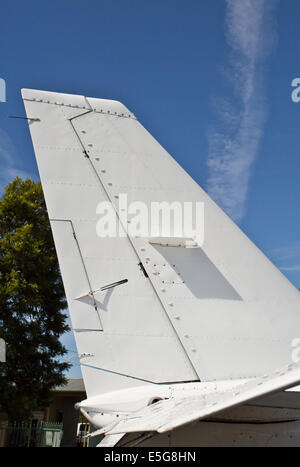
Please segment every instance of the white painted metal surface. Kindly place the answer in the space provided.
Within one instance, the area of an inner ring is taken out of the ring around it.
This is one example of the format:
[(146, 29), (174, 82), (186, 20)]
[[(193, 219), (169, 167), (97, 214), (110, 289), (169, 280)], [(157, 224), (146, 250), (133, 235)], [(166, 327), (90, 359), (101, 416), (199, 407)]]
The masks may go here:
[(182, 426), (172, 431), (161, 434), (155, 433), (151, 434), (148, 432), (149, 437), (145, 439), (140, 439), (140, 434), (134, 433), (128, 434), (122, 440), (121, 445), (127, 446), (158, 447), (202, 447), (226, 447), (230, 446), (235, 447), (298, 447), (300, 443), (300, 425), (298, 421), (278, 423), (258, 424), (210, 422), (201, 420), (192, 424)]
[[(133, 114), (120, 102), (26, 89), (22, 92), (30, 129), (63, 279), (88, 397), (80, 407), (96, 426), (106, 426), (105, 430), (116, 441), (115, 434), (129, 431), (168, 430), (299, 382), (299, 367), (291, 365), (292, 342), (300, 330), (300, 294), (263, 254), (186, 173), (141, 125)], [(205, 240), (203, 245), (195, 244), (195, 239), (178, 237), (165, 238), (146, 236), (138, 238), (124, 232), (128, 226), (123, 223), (121, 229), (125, 236), (113, 238), (99, 238), (96, 233), (98, 202), (108, 201), (117, 212), (119, 194), (126, 194), (129, 203), (138, 201), (149, 207), (154, 202), (203, 202), (205, 215)], [(102, 287), (125, 279), (120, 286), (98, 293)], [(188, 397), (177, 396), (182, 387), (190, 392)], [(148, 407), (158, 393), (164, 400)], [(285, 368), (281, 375), (273, 374), (279, 368)], [(252, 380), (240, 387), (241, 380)], [(106, 411), (101, 415), (101, 403)], [(237, 389), (224, 390), (224, 386)]]
[[(115, 421), (110, 425), (103, 429), (103, 433), (112, 434), (133, 432), (156, 431), (160, 433), (168, 431), (185, 424), (208, 416), (257, 397), (296, 384), (300, 379), (300, 363), (281, 369), (270, 375), (265, 375), (243, 384), (237, 384), (229, 389), (220, 384), (217, 390), (203, 391), (201, 382), (190, 388), (187, 384), (184, 392), (180, 389), (174, 388), (174, 393), (168, 398), (157, 402), (146, 407), (139, 411), (135, 411), (116, 423)], [(289, 415), (295, 419), (299, 418), (300, 413), (298, 412)]]
[[(80, 141), (82, 137), (84, 115), (79, 118), (80, 124), (71, 119), (91, 109), (85, 97), (63, 95), (24, 90), (23, 94), (27, 115), (39, 114), (40, 121), (30, 123), (31, 132), (60, 265), (79, 354), (88, 356), (81, 357), (81, 364), (107, 371), (90, 378), (85, 378), (88, 395), (98, 393), (103, 386), (100, 380), (110, 378), (108, 372), (147, 381), (156, 382), (193, 380), (198, 378), (182, 345), (149, 280), (145, 277), (138, 264), (141, 260), (128, 238), (100, 238), (96, 236), (97, 203), (113, 199), (112, 191), (99, 176), (104, 167), (115, 185), (115, 178), (103, 161), (99, 167), (99, 174), (95, 169), (97, 160), (93, 157), (86, 157)], [(120, 104), (112, 102), (109, 109), (107, 102), (100, 100), (99, 111), (91, 113), (100, 117), (108, 128), (106, 145), (109, 145), (111, 119), (119, 118), (125, 120), (134, 117)], [(125, 278), (129, 282), (100, 296), (76, 298), (100, 287)], [(123, 117), (111, 116), (118, 109)], [(89, 143), (85, 143), (87, 152), (91, 152)], [(169, 364), (174, 358), (177, 366)], [(94, 124), (102, 126), (97, 120)], [(77, 128), (78, 136), (72, 125)]]

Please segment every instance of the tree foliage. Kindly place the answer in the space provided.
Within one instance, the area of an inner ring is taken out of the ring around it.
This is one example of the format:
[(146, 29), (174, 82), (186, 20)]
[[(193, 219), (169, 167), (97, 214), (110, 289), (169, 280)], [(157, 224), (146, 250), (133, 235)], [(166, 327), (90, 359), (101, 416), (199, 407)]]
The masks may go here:
[(70, 328), (66, 323), (66, 315), (61, 311), (66, 308), (66, 303), (54, 245), (41, 185), (29, 179), (24, 181), (18, 177), (8, 185), (0, 202), (0, 336), (6, 341), (6, 363), (0, 363), (0, 411), (6, 412), (10, 420), (29, 418), (33, 411), (45, 407), (48, 403), (51, 389), (65, 382), (64, 371), (69, 367), (68, 363), (60, 361), (66, 350), (59, 340), (60, 336)]

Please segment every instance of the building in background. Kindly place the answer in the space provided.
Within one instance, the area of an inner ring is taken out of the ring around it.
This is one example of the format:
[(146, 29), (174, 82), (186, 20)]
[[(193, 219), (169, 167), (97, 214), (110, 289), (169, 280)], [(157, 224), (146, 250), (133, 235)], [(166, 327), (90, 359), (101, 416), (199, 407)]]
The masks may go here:
[(63, 435), (61, 443), (61, 446), (76, 446), (78, 440), (76, 440), (78, 424), (82, 422), (86, 423), (86, 421), (80, 413), (79, 411), (74, 408), (76, 403), (87, 398), (86, 394), (83, 379), (79, 378), (69, 378), (66, 385), (57, 387), (52, 393), (53, 394), (51, 403), (44, 413), (44, 421), (51, 422), (63, 423)]
[(76, 403), (87, 398), (82, 378), (72, 378), (67, 380), (67, 385), (56, 387), (52, 392), (51, 400), (49, 405), (46, 409), (34, 412), (31, 420), (15, 423), (9, 423), (5, 414), (0, 414), (0, 447), (7, 446), (14, 446), (18, 447), (27, 446), (55, 445), (47, 442), (47, 437), (55, 440), (52, 433), (62, 429), (60, 440), (56, 445), (65, 446), (86, 446), (90, 443), (82, 437), (89, 431), (89, 425), (80, 412), (74, 408)]

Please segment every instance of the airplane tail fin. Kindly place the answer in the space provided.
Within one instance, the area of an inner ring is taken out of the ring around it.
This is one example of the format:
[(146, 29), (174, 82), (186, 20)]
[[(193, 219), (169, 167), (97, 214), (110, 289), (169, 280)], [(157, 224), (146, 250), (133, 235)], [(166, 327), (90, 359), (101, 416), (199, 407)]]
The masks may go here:
[[(123, 104), (115, 101), (42, 91), (23, 89), (22, 93), (59, 261), (88, 396), (130, 385), (159, 383), (249, 378), (266, 373), (290, 363), (295, 339), (300, 328), (299, 293), (265, 256), (153, 138)], [(183, 211), (187, 204), (204, 206), (203, 225), (182, 234), (174, 231), (162, 236), (158, 229), (158, 217), (148, 219), (148, 229), (138, 231), (137, 211), (147, 216), (154, 206), (172, 217)], [(199, 241), (203, 228), (204, 242)]]

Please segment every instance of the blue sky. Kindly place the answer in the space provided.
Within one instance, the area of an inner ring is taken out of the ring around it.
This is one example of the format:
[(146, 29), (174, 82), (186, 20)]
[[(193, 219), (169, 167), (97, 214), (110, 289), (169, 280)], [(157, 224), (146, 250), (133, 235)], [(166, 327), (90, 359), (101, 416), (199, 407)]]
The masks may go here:
[[(25, 115), (19, 89), (24, 87), (62, 92), (83, 94), (87, 96), (121, 100), (135, 114), (141, 122), (191, 175), (203, 187), (225, 208), (247, 234), (283, 272), (296, 287), (300, 288), (300, 221), (299, 216), (300, 184), (300, 105), (291, 101), (291, 81), (300, 75), (299, 45), (300, 39), (300, 4), (298, 0), (91, 0), (84, 1), (54, 0), (50, 3), (30, 0), (9, 2), (1, 1), (1, 60), (0, 77), (6, 80), (7, 101), (0, 104), (0, 181), (1, 189), (17, 175), (39, 178), (26, 120), (6, 119), (6, 115)], [(76, 350), (71, 333), (63, 339), (70, 350)], [(79, 376), (79, 368), (75, 359), (70, 376)]]

